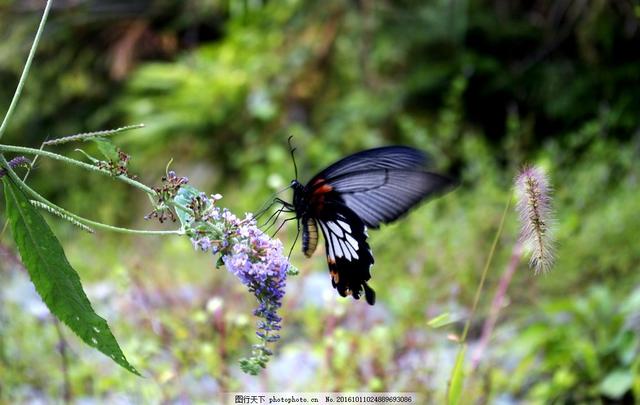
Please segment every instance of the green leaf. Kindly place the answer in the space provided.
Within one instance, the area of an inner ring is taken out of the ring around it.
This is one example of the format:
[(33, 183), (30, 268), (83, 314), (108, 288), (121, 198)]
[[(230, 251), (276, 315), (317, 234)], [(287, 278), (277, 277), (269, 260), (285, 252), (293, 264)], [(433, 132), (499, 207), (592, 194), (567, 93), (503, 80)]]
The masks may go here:
[(618, 369), (608, 374), (606, 378), (600, 383), (600, 392), (605, 396), (614, 399), (620, 399), (628, 391), (632, 388), (633, 382), (633, 375), (631, 371), (626, 369)]
[(82, 287), (79, 276), (69, 263), (59, 242), (39, 212), (34, 208), (18, 186), (8, 178), (4, 178), (4, 191), (7, 205), (6, 212), (23, 263), (26, 268), (37, 291), (53, 315), (62, 321), (88, 345), (96, 348), (132, 373), (140, 375), (138, 371), (128, 362), (111, 332), (106, 321), (95, 313)]
[[(174, 201), (184, 206), (188, 206), (194, 198), (200, 194), (200, 191), (194, 187), (189, 185), (184, 185), (179, 188), (177, 195), (174, 197)], [(177, 215), (183, 228), (187, 226), (194, 218), (188, 213), (180, 209), (176, 209)]]
[(447, 401), (449, 405), (456, 405), (460, 403), (464, 382), (464, 360), (466, 352), (467, 346), (465, 343), (460, 348), (457, 355), (451, 377), (447, 397)]
[(119, 155), (117, 146), (110, 140), (106, 138), (102, 137), (97, 137), (90, 139), (95, 143), (96, 143), (99, 150), (108, 161), (117, 162), (121, 159)]
[(446, 312), (446, 313), (441, 314), (429, 320), (427, 323), (428, 326), (434, 328), (439, 328), (446, 325), (451, 323), (455, 321), (451, 318), (451, 313)]

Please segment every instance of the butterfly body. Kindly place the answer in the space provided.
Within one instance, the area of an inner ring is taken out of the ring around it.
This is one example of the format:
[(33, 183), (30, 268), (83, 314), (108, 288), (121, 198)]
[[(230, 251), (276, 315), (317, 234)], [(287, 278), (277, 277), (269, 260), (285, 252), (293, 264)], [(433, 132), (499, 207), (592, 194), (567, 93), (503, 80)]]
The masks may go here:
[(332, 284), (342, 296), (352, 295), (357, 300), (362, 294), (370, 305), (375, 304), (375, 293), (367, 283), (371, 278), (371, 269), (374, 259), (367, 241), (367, 228), (378, 228), (380, 224), (392, 222), (402, 216), (421, 201), (451, 188), (453, 182), (446, 177), (424, 170), (428, 160), (422, 151), (403, 146), (391, 146), (362, 151), (347, 157), (331, 165), (315, 176), (305, 185), (294, 179), (291, 184), (293, 191), (293, 208), (302, 230), (302, 251), (309, 258), (317, 247), (319, 227), (325, 241), (325, 248)]

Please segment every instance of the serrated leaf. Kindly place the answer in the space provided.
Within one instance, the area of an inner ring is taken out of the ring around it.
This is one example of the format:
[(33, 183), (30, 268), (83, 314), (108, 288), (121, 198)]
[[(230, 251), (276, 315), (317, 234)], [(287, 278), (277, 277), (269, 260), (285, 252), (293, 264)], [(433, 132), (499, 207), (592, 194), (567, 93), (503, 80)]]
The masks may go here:
[(91, 139), (97, 146), (99, 150), (105, 158), (109, 161), (116, 162), (120, 160), (120, 156), (119, 155), (117, 146), (110, 140), (106, 138), (101, 137), (97, 137)]
[(451, 317), (450, 313), (446, 312), (444, 313), (439, 315), (429, 320), (427, 323), (428, 326), (434, 328), (439, 328), (446, 325), (451, 323), (455, 321), (451, 318)]
[(128, 362), (111, 332), (105, 319), (96, 314), (82, 287), (79, 276), (69, 263), (62, 247), (50, 228), (38, 211), (34, 208), (18, 186), (6, 177), (3, 182), (7, 208), (6, 213), (23, 263), (26, 268), (37, 291), (53, 315), (63, 322), (86, 343), (108, 356), (118, 364), (134, 374), (140, 375), (138, 371)]
[(464, 360), (466, 352), (467, 346), (466, 344), (463, 344), (459, 350), (457, 354), (454, 366), (452, 372), (447, 395), (447, 403), (450, 405), (455, 405), (459, 404), (461, 399), (462, 391), (464, 384)]

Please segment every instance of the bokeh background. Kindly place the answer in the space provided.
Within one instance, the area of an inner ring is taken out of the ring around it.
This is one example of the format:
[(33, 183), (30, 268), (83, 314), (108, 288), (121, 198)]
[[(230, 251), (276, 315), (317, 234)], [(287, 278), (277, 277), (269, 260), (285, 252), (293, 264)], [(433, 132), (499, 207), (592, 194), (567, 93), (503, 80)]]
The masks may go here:
[[(376, 306), (341, 298), (331, 288), (322, 251), (309, 261), (296, 248), (292, 260), (301, 273), (289, 281), (283, 309), (283, 330), (270, 365), (258, 378), (242, 374), (237, 363), (254, 341), (253, 298), (225, 268), (215, 269), (213, 257), (195, 251), (186, 238), (138, 237), (104, 233), (88, 235), (54, 218), (49, 218), (98, 313), (107, 318), (126, 355), (147, 377), (137, 378), (86, 346), (49, 315), (20, 264), (7, 231), (0, 239), (0, 403), (28, 402), (127, 403), (217, 402), (224, 391), (417, 391), (430, 404), (443, 401), (460, 334), (517, 170), (526, 162), (544, 166), (554, 186), (553, 203), (556, 211), (557, 263), (550, 273), (536, 276), (521, 257), (507, 289), (493, 336), (482, 353), (465, 395), (467, 403), (631, 403), (640, 396), (640, 246), (639, 182), (640, 128), (640, 5), (630, 0), (301, 1), (232, 0), (56, 0), (21, 101), (3, 143), (37, 147), (47, 138), (144, 122), (146, 128), (118, 135), (115, 142), (131, 155), (130, 169), (145, 183), (157, 186), (170, 158), (174, 169), (201, 190), (223, 194), (222, 204), (238, 214), (256, 210), (294, 176), (286, 140), (293, 134), (302, 181), (341, 156), (364, 148), (402, 143), (429, 151), (436, 168), (460, 179), (459, 189), (410, 213), (404, 220), (369, 234), (376, 261), (371, 284), (379, 294)], [(30, 176), (30, 184), (57, 204), (99, 221), (139, 228), (163, 228), (142, 219), (151, 209), (145, 195), (120, 183), (42, 159)], [(40, 0), (4, 0), (0, 2), (0, 111), (8, 107), (44, 5)], [(517, 214), (510, 211), (470, 332), (469, 360), (475, 352), (497, 288), (517, 248)], [(437, 329), (427, 326), (427, 320), (447, 312), (455, 322)], [(287, 247), (293, 242), (296, 226), (289, 225), (278, 234)], [(54, 148), (79, 158), (75, 146), (94, 153), (90, 144)]]

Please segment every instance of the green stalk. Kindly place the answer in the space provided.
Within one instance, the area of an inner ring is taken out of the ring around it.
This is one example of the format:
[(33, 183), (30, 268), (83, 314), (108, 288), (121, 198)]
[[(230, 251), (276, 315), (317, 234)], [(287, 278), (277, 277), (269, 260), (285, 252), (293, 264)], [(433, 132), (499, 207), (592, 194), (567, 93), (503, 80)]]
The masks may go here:
[(98, 222), (76, 215), (49, 201), (24, 183), (10, 166), (4, 157), (0, 153), (0, 164), (5, 167), (8, 175), (23, 191), (34, 199), (80, 222), (97, 229), (102, 229), (108, 231), (131, 234), (158, 235), (182, 235), (184, 231), (178, 230), (164, 231), (144, 230), (140, 230), (118, 227)]
[(479, 284), (476, 291), (471, 311), (465, 324), (464, 329), (459, 342), (459, 349), (456, 358), (456, 362), (450, 379), (448, 384), (447, 395), (447, 403), (455, 405), (459, 404), (464, 390), (464, 358), (467, 346), (466, 341), (469, 329), (477, 308), (482, 290), (487, 276), (490, 265), (494, 256), (497, 245), (503, 230), (505, 221), (511, 202), (512, 198), (510, 194), (506, 204), (488, 256), (484, 266)]
[(2, 138), (11, 117), (12, 116), (23, 89), (25, 83), (39, 42), (50, 10), (52, 4), (52, 0), (47, 0), (47, 2), (37, 31), (28, 56), (20, 78), (15, 92), (14, 93), (12, 100), (5, 116), (0, 126), (0, 138)]
[(157, 194), (153, 189), (137, 181), (124, 176), (115, 176), (109, 171), (87, 163), (55, 153), (39, 149), (18, 146), (4, 145), (0, 144), (0, 152), (11, 152), (21, 154), (26, 154), (46, 157), (80, 167), (86, 170), (97, 172), (124, 182), (143, 191), (148, 194), (155, 197)]
[(500, 237), (504, 228), (504, 224), (511, 202), (511, 193), (510, 195), (500, 221), (498, 229), (494, 238), (490, 252), (485, 264), (478, 287), (476, 291), (471, 311), (464, 328), (461, 338), (461, 343), (465, 343), (472, 319), (475, 314), (479, 300), (488, 272), (491, 263)]
[[(0, 144), (0, 154), (3, 152), (8, 152), (46, 157), (66, 163), (91, 171), (96, 172), (126, 183), (145, 192), (151, 199), (153, 205), (153, 197), (157, 197), (157, 192), (151, 188), (137, 181), (124, 176), (115, 176), (109, 171), (87, 163), (58, 154), (40, 149), (25, 147)], [(166, 203), (190, 214), (191, 210), (183, 205), (173, 201), (169, 201)], [(20, 179), (20, 183), (24, 184), (24, 182)]]
[[(69, 212), (47, 200), (24, 183), (10, 166), (2, 152), (13, 152), (47, 157), (81, 167), (87, 170), (98, 172), (111, 177), (115, 177), (108, 171), (97, 167), (68, 157), (38, 149), (5, 145), (0, 145), (0, 163), (5, 167), (10, 178), (25, 192), (38, 201), (92, 227), (117, 232), (154, 235), (183, 234), (181, 230), (169, 231), (154, 231), (138, 230), (116, 227), (87, 219)], [(10, 104), (0, 126), (0, 138), (2, 138), (19, 100), (32, 64), (53, 0), (47, 0), (43, 14), (17, 86)], [(141, 183), (124, 176), (117, 176), (116, 178), (147, 193), (151, 197), (156, 197), (157, 193), (151, 188)], [(188, 208), (174, 203), (175, 207), (189, 212)]]

